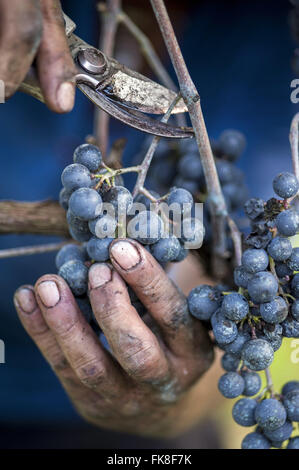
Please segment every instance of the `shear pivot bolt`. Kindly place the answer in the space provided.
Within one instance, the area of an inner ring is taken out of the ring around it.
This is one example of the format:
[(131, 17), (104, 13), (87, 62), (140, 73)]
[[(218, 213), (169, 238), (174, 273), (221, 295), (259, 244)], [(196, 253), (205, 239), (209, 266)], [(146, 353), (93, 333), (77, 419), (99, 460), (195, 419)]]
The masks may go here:
[(107, 66), (105, 57), (101, 52), (97, 50), (92, 48), (87, 48), (89, 49), (80, 50), (78, 54), (78, 60), (82, 68), (83, 68), (88, 72), (94, 74), (99, 74), (104, 72)]

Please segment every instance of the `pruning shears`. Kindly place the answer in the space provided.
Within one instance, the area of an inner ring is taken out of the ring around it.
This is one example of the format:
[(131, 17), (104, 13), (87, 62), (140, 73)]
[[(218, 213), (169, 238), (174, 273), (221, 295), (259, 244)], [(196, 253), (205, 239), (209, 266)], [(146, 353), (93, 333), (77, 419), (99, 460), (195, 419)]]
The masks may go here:
[[(64, 13), (65, 29), (71, 54), (76, 65), (77, 73), (74, 78), (77, 87), (97, 106), (113, 117), (132, 127), (147, 133), (169, 138), (188, 138), (193, 136), (193, 129), (189, 127), (179, 127), (153, 119), (147, 114), (165, 114), (176, 96), (175, 92), (126, 67), (112, 58), (108, 57), (101, 51), (91, 46), (73, 33), (77, 25)], [(38, 81), (34, 67), (30, 70), (19, 90), (27, 93), (43, 102), (44, 100)], [(188, 111), (184, 103), (181, 99), (174, 108), (172, 113), (180, 113)]]

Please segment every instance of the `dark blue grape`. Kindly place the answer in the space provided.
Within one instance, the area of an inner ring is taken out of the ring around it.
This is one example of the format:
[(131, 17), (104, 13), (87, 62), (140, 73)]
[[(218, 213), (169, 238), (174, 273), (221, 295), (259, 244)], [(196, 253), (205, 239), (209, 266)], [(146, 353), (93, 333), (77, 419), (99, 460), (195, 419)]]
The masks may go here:
[(291, 253), (290, 257), (286, 262), (287, 266), (293, 271), (299, 271), (299, 248), (294, 248)]
[(265, 271), (266, 270), (269, 263), (269, 259), (267, 254), (265, 250), (261, 249), (260, 250), (252, 248), (244, 251), (242, 257), (242, 265), (249, 273), (253, 274), (261, 271)]
[(72, 237), (74, 239), (79, 242), (83, 242), (88, 241), (91, 237), (91, 233), (88, 226), (88, 223), (77, 217), (75, 217), (69, 209), (67, 212), (67, 221), (69, 225), (69, 230)]
[(92, 182), (90, 173), (88, 169), (84, 166), (80, 164), (70, 164), (63, 170), (61, 178), (63, 186), (65, 187), (67, 191), (71, 192), (83, 187), (88, 188), (91, 186)]
[(72, 192), (67, 190), (66, 188), (62, 188), (59, 194), (59, 203), (62, 208), (67, 211), (68, 210), (69, 200), (72, 193)]
[(273, 431), (283, 426), (286, 421), (287, 415), (286, 410), (283, 404), (277, 400), (272, 398), (268, 398), (270, 399), (265, 399), (258, 404), (255, 411), (255, 417), (256, 421), (261, 428), (265, 431)]
[(234, 182), (229, 183), (225, 184), (222, 188), (223, 194), (227, 202), (228, 201), (229, 201), (229, 205), (233, 211), (244, 205), (244, 203), (248, 197), (248, 189), (246, 185), (234, 181)]
[(274, 442), (284, 442), (284, 441), (289, 439), (293, 431), (293, 426), (291, 425), (293, 424), (288, 421), (286, 421), (282, 426), (274, 430), (270, 431), (264, 431), (265, 436), (271, 441)]
[(122, 186), (115, 186), (105, 192), (102, 197), (104, 202), (109, 203), (113, 206), (116, 215), (120, 214), (125, 215), (132, 207), (133, 203), (133, 199), (132, 195), (128, 189)]
[(242, 449), (247, 450), (251, 449), (253, 450), (255, 449), (266, 450), (271, 448), (271, 444), (269, 440), (264, 436), (262, 434), (255, 432), (253, 432), (247, 435), (246, 435), (241, 444)]
[(88, 221), (93, 219), (97, 217), (101, 213), (102, 207), (102, 199), (98, 192), (93, 189), (89, 188), (80, 188), (75, 191), (71, 196), (69, 202), (69, 207), (72, 213), (77, 217), (83, 220)]
[(245, 318), (249, 312), (249, 306), (247, 301), (244, 296), (238, 293), (230, 293), (232, 294), (225, 295), (221, 307), (223, 314), (229, 319), (238, 322)]
[(247, 289), (249, 280), (251, 279), (253, 275), (247, 272), (242, 266), (239, 266), (234, 269), (234, 281), (237, 286), (240, 287)]
[(287, 393), (285, 397), (284, 398), (284, 406), (286, 410), (288, 418), (290, 421), (299, 422), (299, 390), (295, 389)]
[(223, 369), (228, 372), (233, 372), (237, 371), (238, 368), (240, 363), (240, 359), (232, 354), (226, 353), (222, 356), (221, 360), (221, 364)]
[(58, 251), (58, 252), (55, 259), (56, 266), (58, 270), (60, 269), (62, 265), (68, 261), (73, 260), (77, 260), (83, 262), (87, 261), (86, 251), (84, 247), (77, 245), (73, 244), (69, 244), (64, 246)]
[(265, 369), (270, 366), (274, 358), (274, 352), (272, 347), (268, 341), (261, 339), (254, 339), (247, 342), (244, 346), (242, 352), (242, 358), (245, 366), (254, 371), (260, 371)]
[(187, 244), (187, 248), (191, 248), (189, 244), (196, 244), (201, 245), (205, 234), (205, 230), (201, 220), (196, 218), (185, 217), (182, 224), (180, 237), (181, 241)]
[(244, 396), (250, 397), (256, 395), (259, 391), (261, 387), (262, 382), (259, 374), (255, 373), (256, 372), (243, 371), (241, 374), (245, 382), (245, 387), (243, 393)]
[(156, 260), (163, 263), (170, 262), (176, 259), (180, 253), (181, 247), (179, 240), (175, 236), (167, 238), (163, 238), (153, 245), (152, 245), (151, 249), (152, 253)]
[(199, 185), (197, 181), (186, 179), (178, 175), (173, 182), (173, 185), (177, 187), (179, 187), (186, 190), (192, 194), (196, 194), (199, 190)]
[(295, 274), (292, 280), (291, 284), (292, 292), (295, 297), (299, 299), (299, 273)]
[(282, 323), (283, 331), (283, 336), (290, 338), (299, 338), (299, 321), (296, 320), (292, 318), (288, 318)]
[(163, 236), (164, 230), (164, 226), (163, 221), (159, 215), (154, 212), (150, 211), (143, 211), (131, 219), (127, 227), (127, 233), (129, 237), (137, 240), (141, 243), (146, 245), (156, 243)]
[(224, 316), (221, 311), (216, 311), (211, 318), (215, 339), (218, 344), (223, 346), (233, 342), (237, 338), (238, 334), (238, 330), (236, 324)]
[(88, 168), (91, 172), (95, 172), (99, 167), (102, 161), (102, 155), (99, 149), (94, 145), (85, 143), (79, 146), (75, 149), (73, 157), (74, 163), (81, 164)]
[(251, 232), (246, 238), (246, 245), (258, 249), (266, 249), (269, 243), (271, 242), (272, 238), (272, 233), (269, 231), (267, 231), (261, 234), (257, 232)]
[(95, 219), (89, 221), (88, 224), (90, 230), (92, 234), (96, 236), (98, 238), (104, 238), (109, 237), (113, 238), (117, 226), (117, 222), (115, 218), (108, 214), (103, 214), (105, 215), (101, 215)]
[(206, 285), (201, 285), (191, 290), (188, 297), (188, 304), (190, 313), (195, 317), (201, 320), (209, 320), (214, 313), (219, 307), (220, 303), (220, 296), (216, 289), (210, 286)]
[(100, 262), (104, 262), (108, 260), (109, 260), (109, 249), (110, 245), (113, 240), (113, 238), (104, 238), (100, 239), (96, 237), (93, 237), (88, 241), (87, 246), (87, 251), (91, 259)]
[(281, 297), (277, 297), (270, 302), (265, 303), (261, 304), (260, 309), (260, 313), (262, 317), (266, 322), (271, 324), (280, 323), (284, 321), (288, 315), (288, 307), (285, 300)]
[(280, 347), (282, 343), (282, 337), (283, 329), (281, 325), (279, 324), (272, 325), (268, 324), (267, 323), (263, 330), (265, 340), (269, 341), (275, 353)]
[(292, 274), (292, 270), (284, 263), (280, 262), (276, 262), (275, 265), (275, 269), (277, 276), (281, 279), (286, 277), (287, 276), (291, 276)]
[(190, 153), (192, 154), (187, 154), (182, 157), (179, 162), (178, 167), (179, 174), (184, 178), (192, 180), (199, 181), (203, 176), (203, 171), (201, 162), (198, 153), (193, 153), (195, 154)]
[(253, 426), (256, 424), (255, 415), (255, 411), (257, 403), (254, 399), (248, 398), (242, 398), (235, 403), (232, 412), (233, 418), (236, 423), (242, 426), (247, 427)]
[(299, 437), (295, 437), (290, 439), (288, 445), (287, 444), (287, 449), (291, 450), (292, 448), (292, 450), (297, 449), (298, 451), (299, 447)]
[(180, 245), (180, 250), (177, 257), (172, 261), (175, 262), (180, 262), (187, 258), (189, 251), (190, 250), (185, 249), (183, 245), (181, 243)]
[(234, 161), (238, 159), (244, 151), (246, 146), (246, 140), (244, 135), (240, 131), (229, 129), (222, 132), (219, 138), (218, 143), (218, 148), (221, 153), (230, 158), (231, 161)]
[(295, 210), (290, 209), (279, 213), (276, 218), (275, 221), (278, 232), (282, 235), (288, 237), (296, 235), (298, 229), (299, 223), (299, 219), (298, 214)]
[(244, 205), (244, 209), (245, 213), (251, 220), (255, 220), (259, 217), (263, 216), (264, 212), (265, 204), (263, 200), (259, 198), (250, 198)]
[(275, 297), (277, 293), (278, 287), (278, 283), (274, 276), (270, 273), (265, 271), (255, 273), (248, 283), (248, 292), (252, 301), (258, 304), (272, 301)]
[(178, 204), (182, 214), (190, 214), (193, 203), (193, 199), (192, 194), (184, 189), (180, 188), (173, 188), (170, 192), (169, 196), (168, 197), (167, 202), (169, 206), (173, 204)]
[(243, 347), (247, 341), (251, 339), (249, 332), (245, 331), (240, 331), (234, 341), (224, 346), (224, 348), (226, 352), (236, 356), (236, 357), (240, 358), (242, 353)]
[(299, 189), (299, 184), (297, 179), (294, 174), (288, 172), (284, 172), (279, 174), (274, 178), (273, 183), (273, 188), (276, 194), (282, 198), (285, 199), (295, 196)]
[(299, 381), (288, 381), (283, 387), (281, 393), (284, 396), (288, 394), (290, 392), (295, 390), (299, 390)]
[(218, 388), (222, 395), (227, 398), (232, 399), (237, 397), (241, 395), (243, 392), (245, 386), (244, 379), (236, 372), (228, 372), (221, 376), (218, 382)]
[[(149, 198), (142, 194), (139, 194), (135, 199), (134, 203), (135, 202), (141, 204), (142, 204), (145, 206), (145, 210), (150, 210), (152, 202)], [(161, 196), (155, 191), (152, 191), (151, 189), (150, 193), (155, 199), (159, 200)]]
[(292, 313), (292, 317), (296, 320), (299, 321), (299, 300), (295, 300), (292, 305), (291, 309)]
[(71, 260), (62, 265), (57, 274), (62, 277), (67, 283), (74, 294), (74, 295), (79, 296), (85, 294), (87, 291), (87, 286), (88, 268), (81, 261), (75, 260)]
[(216, 163), (216, 167), (220, 183), (223, 185), (230, 183), (237, 180), (236, 176), (237, 170), (235, 166), (231, 163), (229, 161), (223, 160), (217, 160)]
[(279, 261), (280, 262), (285, 261), (291, 256), (292, 252), (292, 246), (290, 240), (287, 238), (276, 236), (270, 243), (267, 248), (267, 250), (269, 254), (275, 261)]

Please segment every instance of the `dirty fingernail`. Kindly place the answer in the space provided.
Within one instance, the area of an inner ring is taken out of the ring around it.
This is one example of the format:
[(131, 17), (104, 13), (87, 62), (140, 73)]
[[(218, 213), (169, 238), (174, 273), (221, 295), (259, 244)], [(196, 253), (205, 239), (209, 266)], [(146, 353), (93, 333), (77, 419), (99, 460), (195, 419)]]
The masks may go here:
[(95, 289), (102, 286), (110, 281), (112, 277), (112, 272), (109, 266), (105, 264), (95, 263), (97, 264), (93, 264), (89, 270), (89, 289)]
[(129, 270), (135, 267), (140, 263), (141, 259), (140, 255), (137, 249), (134, 245), (127, 241), (120, 241), (113, 244), (110, 251), (111, 255), (116, 262), (121, 268), (125, 270)]
[(60, 299), (60, 294), (57, 285), (54, 281), (45, 281), (43, 282), (42, 282), (38, 285), (37, 290), (39, 297), (44, 306), (48, 308), (54, 307), (59, 301)]
[(74, 105), (75, 95), (75, 91), (74, 87), (71, 83), (67, 82), (63, 82), (59, 87), (57, 93), (57, 101), (59, 106), (63, 112), (67, 112), (71, 111)]
[(36, 309), (37, 305), (34, 294), (32, 290), (28, 288), (20, 288), (20, 289), (16, 291), (14, 298), (14, 302), (17, 308), (19, 308), (24, 312), (28, 314), (30, 314)]

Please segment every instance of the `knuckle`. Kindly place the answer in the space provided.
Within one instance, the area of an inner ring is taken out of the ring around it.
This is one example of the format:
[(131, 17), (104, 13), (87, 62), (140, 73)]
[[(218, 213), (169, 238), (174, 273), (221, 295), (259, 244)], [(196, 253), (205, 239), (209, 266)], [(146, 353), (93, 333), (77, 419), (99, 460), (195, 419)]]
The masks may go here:
[(41, 39), (42, 35), (43, 28), (42, 23), (42, 18), (40, 13), (37, 9), (37, 11), (31, 14), (29, 21), (23, 20), (20, 25), (18, 32), (20, 40), (26, 44), (30, 49), (36, 49)]
[(82, 365), (81, 365), (76, 369), (76, 373), (80, 381), (86, 386), (90, 388), (94, 388), (100, 386), (106, 378), (106, 372), (103, 366), (97, 361), (93, 360), (88, 361)]

